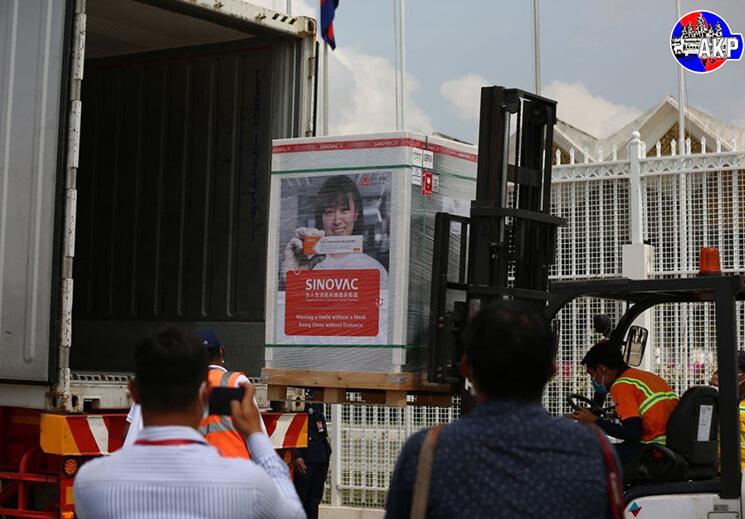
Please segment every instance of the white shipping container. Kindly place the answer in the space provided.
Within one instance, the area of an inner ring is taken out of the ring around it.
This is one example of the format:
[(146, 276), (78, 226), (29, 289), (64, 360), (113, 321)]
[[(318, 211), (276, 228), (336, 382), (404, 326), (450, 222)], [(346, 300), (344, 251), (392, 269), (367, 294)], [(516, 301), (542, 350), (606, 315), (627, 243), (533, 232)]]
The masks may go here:
[(326, 371), (396, 372), (422, 370), (426, 364), (432, 249), (435, 214), (441, 211), (468, 216), (471, 201), (475, 196), (477, 158), (476, 147), (434, 136), (405, 132), (274, 140), (270, 200), (266, 314), (266, 367)]
[(125, 0), (0, 0), (0, 180), (0, 407), (19, 407), (76, 412), (130, 407), (126, 381), (133, 368), (133, 348), (145, 337), (166, 326), (213, 329), (228, 346), (228, 364), (255, 374), (263, 364), (265, 262), (272, 138), (311, 135), (314, 116), (316, 20), (290, 16), (240, 0), (185, 0), (153, 1)]

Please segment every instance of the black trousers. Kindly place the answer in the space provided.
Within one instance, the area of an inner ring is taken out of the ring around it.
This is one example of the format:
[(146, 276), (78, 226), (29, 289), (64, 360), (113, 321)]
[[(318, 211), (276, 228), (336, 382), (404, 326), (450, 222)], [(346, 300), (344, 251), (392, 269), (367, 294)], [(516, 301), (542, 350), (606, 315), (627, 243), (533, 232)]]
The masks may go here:
[(645, 445), (639, 442), (631, 441), (628, 440), (614, 445), (617, 455), (622, 466), (625, 484), (633, 483), (637, 479), (640, 460), (640, 456), (645, 446)]
[(627, 465), (637, 461), (639, 455), (645, 445), (638, 442), (628, 440), (614, 445), (617, 454), (622, 465)]
[(317, 519), (319, 506), (323, 497), (324, 487), (327, 477), (329, 466), (329, 462), (320, 463), (306, 462), (306, 473), (302, 473), (296, 468), (294, 472), (294, 485), (302, 503), (308, 519)]

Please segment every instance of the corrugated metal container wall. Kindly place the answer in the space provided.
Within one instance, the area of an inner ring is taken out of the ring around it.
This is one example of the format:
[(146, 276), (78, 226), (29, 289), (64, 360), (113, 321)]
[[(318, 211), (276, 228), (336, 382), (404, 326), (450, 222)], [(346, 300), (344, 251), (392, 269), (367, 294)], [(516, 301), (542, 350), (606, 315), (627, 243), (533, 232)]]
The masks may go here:
[(53, 271), (55, 214), (54, 207), (59, 156), (60, 97), (64, 78), (63, 39), (68, 2), (57, 0), (2, 0), (0, 4), (0, 359), (0, 379), (47, 381), (50, 373), (50, 320), (53, 297), (59, 297), (59, 291), (52, 287)]
[(214, 328), (229, 347), (231, 365), (241, 369), (259, 368), (263, 359), (264, 283), (266, 259), (268, 178), (271, 149), (272, 48), (251, 40), (87, 61), (83, 93), (85, 107), (78, 186), (78, 226), (75, 271), (76, 283), (72, 366), (77, 369), (115, 370), (132, 369), (132, 349), (141, 336), (173, 322)]

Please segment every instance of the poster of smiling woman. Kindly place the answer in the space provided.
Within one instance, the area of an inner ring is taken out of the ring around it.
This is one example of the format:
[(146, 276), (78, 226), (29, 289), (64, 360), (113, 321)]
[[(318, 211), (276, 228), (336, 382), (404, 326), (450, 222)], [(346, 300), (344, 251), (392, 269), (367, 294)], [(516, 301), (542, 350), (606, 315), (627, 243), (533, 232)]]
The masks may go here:
[(388, 297), (389, 281), (391, 172), (367, 172), (282, 178), (280, 186), (280, 210), (276, 320), (277, 343), (330, 345), (339, 344), (384, 344), (388, 342)]

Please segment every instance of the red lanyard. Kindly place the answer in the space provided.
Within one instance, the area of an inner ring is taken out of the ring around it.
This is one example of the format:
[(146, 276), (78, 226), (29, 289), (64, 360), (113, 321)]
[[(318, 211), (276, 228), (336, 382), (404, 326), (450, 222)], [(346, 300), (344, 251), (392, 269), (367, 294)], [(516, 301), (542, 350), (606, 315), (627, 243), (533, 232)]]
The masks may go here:
[(141, 439), (134, 442), (135, 445), (154, 446), (172, 446), (194, 444), (204, 444), (204, 441), (185, 439), (175, 439), (153, 440), (145, 440)]
[(619, 519), (624, 516), (625, 502), (623, 491), (622, 473), (618, 466), (617, 461), (605, 436), (601, 429), (593, 424), (591, 428), (596, 435), (601, 445), (604, 459), (605, 469), (612, 514), (613, 519)]

